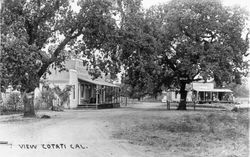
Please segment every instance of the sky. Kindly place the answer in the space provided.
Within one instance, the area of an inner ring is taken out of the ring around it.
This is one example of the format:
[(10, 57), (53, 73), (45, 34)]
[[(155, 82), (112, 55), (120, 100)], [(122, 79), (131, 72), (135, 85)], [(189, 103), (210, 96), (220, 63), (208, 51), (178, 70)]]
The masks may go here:
[[(246, 9), (250, 14), (250, 1), (248, 0), (221, 0), (224, 5), (227, 6), (232, 6), (236, 5)], [(144, 8), (148, 8), (153, 5), (156, 5), (161, 3), (165, 3), (171, 0), (142, 0), (142, 4)], [(248, 23), (248, 24), (250, 28), (250, 20)]]
[[(242, 7), (246, 7), (250, 12), (250, 1), (248, 0), (222, 0), (222, 3), (225, 5), (231, 6), (234, 5), (240, 5)], [(145, 8), (149, 8), (151, 6), (156, 4), (168, 2), (170, 0), (143, 0), (143, 7)]]

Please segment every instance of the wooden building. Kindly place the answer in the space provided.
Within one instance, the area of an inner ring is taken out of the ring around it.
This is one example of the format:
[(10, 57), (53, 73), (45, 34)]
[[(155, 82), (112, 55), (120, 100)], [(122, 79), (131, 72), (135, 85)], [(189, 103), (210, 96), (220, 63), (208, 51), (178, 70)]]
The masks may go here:
[[(234, 102), (234, 99), (232, 91), (230, 89), (220, 88), (215, 88), (215, 83), (214, 81), (208, 82), (201, 81), (199, 82), (194, 82), (190, 84), (186, 85), (186, 90), (188, 91), (187, 96), (187, 102), (190, 102), (195, 101), (201, 103), (210, 103), (217, 102), (230, 103)], [(180, 95), (178, 91), (179, 90), (171, 90), (169, 91), (164, 91), (163, 94), (164, 96), (162, 101), (164, 102), (168, 101), (175, 102), (179, 102), (180, 100)]]
[(72, 86), (70, 94), (69, 103), (64, 105), (65, 108), (94, 108), (119, 107), (120, 99), (120, 87), (112, 83), (106, 81), (105, 78), (98, 78), (93, 80), (92, 77), (84, 66), (81, 60), (70, 60), (65, 62), (65, 67), (68, 71), (61, 71), (50, 68), (51, 74), (47, 76), (46, 80), (49, 84), (49, 86), (53, 87), (58, 86), (62, 89), (68, 85)]

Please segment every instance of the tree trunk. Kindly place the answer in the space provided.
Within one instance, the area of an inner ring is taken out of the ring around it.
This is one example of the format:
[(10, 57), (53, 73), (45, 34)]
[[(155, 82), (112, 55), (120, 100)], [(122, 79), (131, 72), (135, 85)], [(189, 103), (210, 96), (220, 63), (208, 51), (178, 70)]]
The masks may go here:
[(177, 110), (186, 110), (186, 103), (187, 91), (185, 90), (186, 82), (182, 81), (180, 84), (181, 84), (180, 93), (180, 102), (178, 107)]
[(36, 116), (35, 112), (34, 103), (34, 93), (33, 91), (28, 93), (26, 92), (22, 93), (24, 94), (23, 98), (24, 108), (24, 117), (34, 117)]

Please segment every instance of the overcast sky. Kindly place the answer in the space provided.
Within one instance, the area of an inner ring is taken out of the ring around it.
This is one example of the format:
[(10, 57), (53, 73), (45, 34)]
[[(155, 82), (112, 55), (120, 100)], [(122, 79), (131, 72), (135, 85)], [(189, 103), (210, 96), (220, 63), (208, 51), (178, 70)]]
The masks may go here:
[[(250, 12), (250, 1), (248, 0), (222, 0), (223, 4), (226, 5), (230, 5), (228, 6), (235, 5), (239, 5), (243, 7), (246, 7)], [(170, 0), (143, 0), (143, 4), (144, 8), (147, 8), (153, 5), (160, 3), (168, 2)]]

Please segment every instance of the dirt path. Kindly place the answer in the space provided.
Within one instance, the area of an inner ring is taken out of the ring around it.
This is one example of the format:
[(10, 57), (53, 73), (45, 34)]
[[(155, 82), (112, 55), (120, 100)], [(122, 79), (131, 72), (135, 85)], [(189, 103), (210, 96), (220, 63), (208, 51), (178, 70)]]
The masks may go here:
[[(13, 157), (18, 157), (22, 156), (29, 157), (29, 156), (36, 157), (57, 157), (98, 157), (139, 157), (152, 156), (144, 151), (141, 147), (132, 145), (125, 141), (114, 140), (111, 136), (112, 132), (112, 128), (110, 128), (109, 124), (104, 117), (108, 115), (108, 116), (112, 117), (112, 115), (122, 114), (122, 110), (117, 109), (115, 110), (101, 110), (87, 111), (81, 110), (77, 111), (55, 112), (46, 113), (53, 117), (50, 119), (27, 119), (23, 120), (20, 116), (11, 117), (11, 116), (0, 117), (0, 141), (7, 141), (13, 145), (0, 144), (0, 151), (4, 156)], [(23, 146), (22, 144), (28, 144), (28, 148), (27, 145)], [(33, 144), (33, 150), (31, 148)]]

